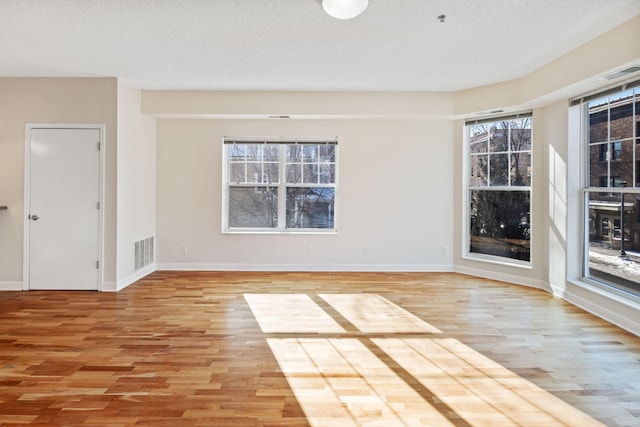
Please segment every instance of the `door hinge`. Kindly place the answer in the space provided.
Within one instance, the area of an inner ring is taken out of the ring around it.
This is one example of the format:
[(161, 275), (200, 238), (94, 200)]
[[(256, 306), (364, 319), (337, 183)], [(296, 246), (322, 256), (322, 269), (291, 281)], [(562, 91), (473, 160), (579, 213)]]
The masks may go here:
[(101, 148), (101, 144), (99, 141), (97, 144), (97, 149), (99, 152)]
[(100, 203), (98, 200), (97, 204), (97, 208), (99, 211), (100, 207)]
[(99, 269), (99, 261), (100, 260), (96, 261), (96, 269)]

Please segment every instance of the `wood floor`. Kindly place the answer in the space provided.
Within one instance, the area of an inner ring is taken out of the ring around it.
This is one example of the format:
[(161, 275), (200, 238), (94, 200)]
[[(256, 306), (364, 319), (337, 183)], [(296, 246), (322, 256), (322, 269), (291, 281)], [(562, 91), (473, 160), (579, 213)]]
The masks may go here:
[(187, 426), (542, 426), (640, 426), (640, 339), (541, 291), (456, 274), (424, 273), (268, 273), (156, 272), (119, 293), (41, 291), (0, 293), (0, 425)]

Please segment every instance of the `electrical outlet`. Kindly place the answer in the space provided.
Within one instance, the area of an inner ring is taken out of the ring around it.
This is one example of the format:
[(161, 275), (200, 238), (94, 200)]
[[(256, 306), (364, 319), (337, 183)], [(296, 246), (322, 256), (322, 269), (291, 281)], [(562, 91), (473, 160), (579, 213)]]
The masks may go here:
[(307, 248), (307, 254), (312, 254), (313, 252), (313, 247), (312, 245), (308, 245)]
[(362, 253), (363, 255), (367, 255), (369, 254), (369, 250), (368, 247), (364, 246), (362, 249)]
[(188, 252), (188, 248), (186, 244), (181, 244), (180, 247), (180, 253), (185, 254)]
[(447, 255), (448, 253), (448, 248), (445, 246), (444, 245), (441, 249), (441, 255)]

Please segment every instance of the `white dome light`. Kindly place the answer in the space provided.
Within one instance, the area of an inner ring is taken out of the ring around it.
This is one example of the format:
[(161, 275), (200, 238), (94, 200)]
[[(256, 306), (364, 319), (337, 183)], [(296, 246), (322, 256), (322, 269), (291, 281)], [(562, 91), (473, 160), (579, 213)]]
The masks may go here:
[(361, 14), (368, 6), (368, 0), (323, 0), (322, 5), (326, 13), (335, 18), (340, 19), (351, 19)]

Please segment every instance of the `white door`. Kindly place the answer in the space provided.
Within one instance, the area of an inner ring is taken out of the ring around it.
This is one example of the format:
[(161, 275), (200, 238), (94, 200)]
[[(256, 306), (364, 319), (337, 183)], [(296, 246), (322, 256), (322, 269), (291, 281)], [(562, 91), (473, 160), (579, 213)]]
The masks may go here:
[(28, 151), (29, 155), (28, 204), (28, 250), (26, 272), (28, 289), (75, 290), (98, 290), (99, 283), (100, 225), (100, 128), (67, 129), (47, 128), (33, 128), (30, 132)]

